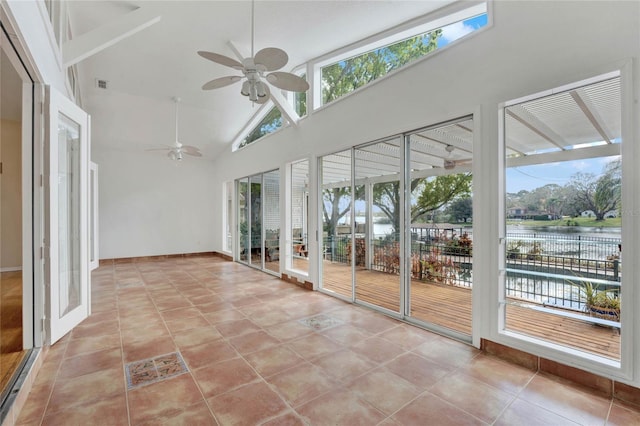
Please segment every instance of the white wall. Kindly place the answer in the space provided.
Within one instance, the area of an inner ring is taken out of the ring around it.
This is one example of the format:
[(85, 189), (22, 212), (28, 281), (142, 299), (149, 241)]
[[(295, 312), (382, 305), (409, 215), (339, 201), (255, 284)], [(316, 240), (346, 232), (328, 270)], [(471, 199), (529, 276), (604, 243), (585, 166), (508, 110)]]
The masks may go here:
[[(181, 162), (171, 161), (164, 151), (144, 151), (149, 148), (172, 144), (175, 139), (174, 120), (174, 105), (169, 99), (162, 101), (118, 93), (92, 94), (86, 98), (85, 107), (92, 115), (92, 160), (99, 165), (99, 257), (103, 259), (212, 251), (214, 246), (213, 219), (214, 212), (223, 208), (222, 200), (215, 200), (212, 192), (214, 167), (211, 161), (186, 155)], [(186, 127), (180, 124), (180, 140), (185, 144), (199, 145), (190, 139)], [(187, 115), (195, 113), (189, 107), (180, 105), (180, 123), (188, 123)]]
[[(484, 150), (493, 150), (497, 159), (497, 122), (496, 113), (500, 102), (556, 87), (617, 68), (627, 59), (639, 57), (639, 2), (527, 2), (498, 1), (493, 3), (494, 26), (474, 37), (409, 67), (357, 94), (350, 96), (314, 113), (300, 122), (298, 127), (285, 129), (235, 153), (228, 150), (216, 161), (216, 199), (222, 181), (281, 166), (287, 162), (333, 152), (361, 143), (484, 110), (487, 123), (476, 122), (485, 132), (475, 160), (482, 160)], [(221, 241), (221, 211), (215, 211), (215, 242)], [(497, 175), (482, 180), (488, 185), (497, 185)], [(488, 203), (497, 202), (491, 208), (496, 209), (498, 199), (485, 198)], [(479, 173), (493, 173), (480, 164)]]
[(1, 186), (0, 193), (0, 233), (2, 237), (0, 243), (0, 270), (17, 270), (22, 268), (22, 193), (21, 188), (22, 184), (21, 131), (21, 122), (7, 120), (0, 120), (0, 150), (2, 165), (2, 173), (0, 177)]

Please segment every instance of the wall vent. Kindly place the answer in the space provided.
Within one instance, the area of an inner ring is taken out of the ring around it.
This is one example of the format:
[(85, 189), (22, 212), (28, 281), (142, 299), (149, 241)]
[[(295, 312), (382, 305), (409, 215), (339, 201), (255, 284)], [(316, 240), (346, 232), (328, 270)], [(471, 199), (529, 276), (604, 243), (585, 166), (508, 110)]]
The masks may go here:
[(96, 79), (96, 87), (100, 89), (108, 89), (108, 81), (100, 79)]

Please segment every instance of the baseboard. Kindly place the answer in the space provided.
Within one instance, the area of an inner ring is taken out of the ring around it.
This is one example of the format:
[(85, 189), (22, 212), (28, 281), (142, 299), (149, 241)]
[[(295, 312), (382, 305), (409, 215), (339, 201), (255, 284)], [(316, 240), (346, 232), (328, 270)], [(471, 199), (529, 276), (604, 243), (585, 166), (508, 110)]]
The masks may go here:
[(134, 263), (165, 260), (176, 258), (201, 257), (209, 257), (216, 256), (220, 255), (216, 252), (210, 251), (212, 252), (183, 253), (179, 254), (158, 255), (148, 256), (131, 257), (123, 258), (101, 259), (99, 261), (100, 266), (127, 263)]
[(481, 340), (481, 348), (484, 352), (522, 366), (534, 371), (538, 371), (568, 380), (579, 385), (590, 388), (598, 392), (607, 397), (630, 404), (640, 406), (640, 389), (623, 383), (600, 376), (596, 374), (530, 354), (526, 352), (484, 339)]
[(233, 256), (227, 253), (221, 252), (214, 252), (214, 255), (228, 261), (233, 261)]
[(285, 281), (286, 282), (294, 284), (303, 288), (307, 290), (313, 290), (313, 283), (305, 280), (301, 281), (297, 278), (297, 277), (282, 273), (281, 280)]
[(20, 266), (16, 266), (14, 267), (6, 267), (0, 268), (0, 273), (9, 272), (13, 272), (22, 271), (22, 267)]

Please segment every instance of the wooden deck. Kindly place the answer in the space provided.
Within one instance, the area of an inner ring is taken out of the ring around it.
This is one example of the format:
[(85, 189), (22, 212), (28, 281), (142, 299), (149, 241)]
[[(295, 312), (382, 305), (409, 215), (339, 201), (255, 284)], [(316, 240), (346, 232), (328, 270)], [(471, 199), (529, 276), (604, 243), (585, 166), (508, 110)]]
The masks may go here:
[[(579, 319), (565, 317), (538, 311), (515, 305), (507, 305), (506, 329), (615, 360), (620, 360), (620, 335), (618, 329), (599, 326)], [(442, 326), (464, 334), (471, 335), (471, 310), (472, 302), (471, 289), (413, 281), (410, 294), (411, 304), (410, 316), (417, 319)], [(399, 312), (400, 284), (398, 275), (390, 274), (358, 268), (356, 272), (356, 299)], [(324, 261), (323, 266), (323, 288), (347, 297), (351, 298), (351, 266), (343, 264)]]

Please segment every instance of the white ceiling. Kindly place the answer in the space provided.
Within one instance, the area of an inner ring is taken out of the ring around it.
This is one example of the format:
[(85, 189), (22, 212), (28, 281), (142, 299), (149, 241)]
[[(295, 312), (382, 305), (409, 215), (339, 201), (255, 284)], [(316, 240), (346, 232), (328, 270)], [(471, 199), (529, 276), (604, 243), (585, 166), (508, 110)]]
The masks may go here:
[[(140, 7), (151, 9), (162, 17), (159, 22), (78, 63), (80, 89), (84, 108), (91, 113), (94, 108), (101, 108), (102, 99), (108, 94), (95, 88), (95, 79), (108, 80), (110, 95), (124, 94), (153, 99), (166, 104), (166, 113), (158, 119), (172, 135), (173, 96), (181, 96), (184, 113), (199, 108), (207, 112), (207, 122), (202, 124), (202, 134), (194, 135), (206, 155), (215, 155), (227, 146), (256, 111), (247, 98), (240, 96), (238, 84), (213, 91), (202, 91), (201, 87), (205, 82), (221, 76), (239, 74), (234, 70), (208, 61), (195, 54), (200, 49), (235, 57), (227, 42), (232, 41), (240, 51), (250, 52), (250, 19), (251, 1), (71, 1), (69, 7), (73, 35), (77, 37), (111, 22)], [(283, 70), (287, 71), (307, 61), (442, 7), (452, 1), (258, 1), (255, 5), (255, 50), (271, 46), (281, 48), (289, 54), (289, 62)]]

